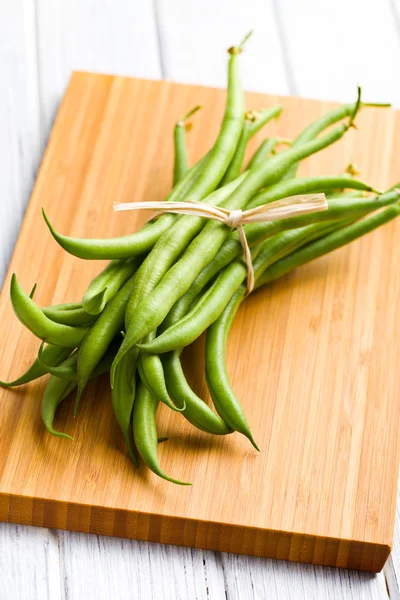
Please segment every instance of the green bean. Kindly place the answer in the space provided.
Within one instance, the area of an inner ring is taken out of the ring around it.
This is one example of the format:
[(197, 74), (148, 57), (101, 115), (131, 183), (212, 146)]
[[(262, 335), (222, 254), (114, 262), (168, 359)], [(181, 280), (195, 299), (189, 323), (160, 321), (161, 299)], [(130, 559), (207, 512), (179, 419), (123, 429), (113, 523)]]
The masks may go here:
[[(324, 130), (329, 126), (334, 124), (346, 117), (350, 117), (354, 108), (354, 104), (347, 104), (338, 107), (317, 119), (304, 129), (292, 142), (292, 146), (299, 146), (315, 138)], [(285, 180), (295, 177), (299, 166), (299, 162), (292, 165), (287, 171), (282, 178)], [(365, 103), (360, 103), (360, 107), (379, 106), (385, 107), (390, 105), (383, 104), (381, 105)], [(358, 95), (361, 96), (361, 91), (358, 87)]]
[[(26, 372), (16, 379), (10, 382), (6, 382), (0, 381), (0, 386), (9, 388), (19, 386), (28, 383), (41, 377), (49, 371), (43, 368), (37, 358)], [(43, 359), (47, 366), (51, 367), (56, 366), (63, 362), (72, 352), (74, 348), (65, 348), (57, 346), (46, 345), (42, 353)]]
[[(41, 418), (48, 432), (57, 437), (63, 437), (72, 440), (73, 438), (67, 434), (62, 432), (56, 431), (53, 426), (53, 423), (56, 410), (59, 405), (76, 387), (77, 383), (73, 381), (64, 380), (51, 375), (46, 386), (41, 406)], [(76, 353), (65, 360), (63, 364), (66, 366), (76, 364), (77, 357)]]
[[(145, 297), (137, 308), (134, 320), (130, 321), (125, 337), (111, 369), (111, 385), (113, 385), (114, 371), (122, 355), (160, 325), (177, 299), (184, 294), (204, 267), (213, 259), (229, 234), (229, 230), (225, 225), (210, 221), (190, 244), (183, 255), (169, 270), (157, 286)], [(241, 184), (223, 204), (230, 209), (238, 209), (245, 205), (259, 189), (278, 180), (290, 165), (301, 157), (312, 154), (333, 143), (342, 137), (352, 124), (360, 104), (359, 98), (348, 121), (331, 130), (322, 137), (307, 143), (298, 148), (293, 148), (272, 158), (265, 164), (250, 172)]]
[[(185, 401), (182, 406), (177, 406), (172, 402), (167, 390), (164, 378), (164, 372), (162, 364), (157, 355), (141, 351), (138, 366), (140, 376), (143, 382), (150, 391), (154, 397), (161, 401), (171, 409), (180, 412), (184, 410), (186, 406)], [(153, 332), (146, 338), (147, 343), (150, 343), (157, 333)]]
[[(51, 365), (46, 361), (44, 343), (43, 341), (38, 351), (38, 355), (37, 359), (39, 364), (44, 370), (44, 372), (55, 376), (61, 379), (72, 381), (77, 381), (77, 366), (76, 361), (66, 365), (63, 363), (56, 365)], [(91, 378), (94, 378), (108, 372), (115, 356), (120, 344), (120, 337), (118, 336), (110, 345), (92, 373)]]
[[(236, 260), (227, 267), (223, 269), (215, 281), (190, 311), (182, 318), (150, 342), (137, 345), (143, 351), (157, 353), (157, 354), (172, 351), (186, 346), (194, 342), (221, 314), (232, 296), (246, 278), (248, 270), (242, 260)], [(308, 240), (321, 235), (321, 231), (329, 231), (337, 228), (339, 224), (335, 221), (328, 222), (323, 225), (313, 225), (289, 231), (264, 242), (257, 249), (259, 254), (253, 255), (253, 265), (255, 277), (272, 262), (280, 258), (282, 251), (285, 255), (290, 247), (296, 248), (299, 244), (303, 245)]]
[[(206, 377), (209, 388), (216, 410), (221, 417), (231, 428), (244, 434), (258, 450), (250, 431), (249, 426), (242, 407), (231, 386), (226, 367), (226, 343), (229, 330), (237, 310), (246, 293), (246, 287), (242, 284), (233, 295), (218, 318), (208, 330), (206, 341)], [(313, 225), (285, 232), (274, 237), (268, 243), (264, 242), (260, 251), (253, 264), (256, 280), (268, 266), (286, 254), (307, 243), (348, 223), (348, 219), (334, 222), (329, 222), (319, 225)]]
[(291, 179), (280, 182), (256, 194), (247, 206), (248, 209), (290, 196), (304, 194), (322, 192), (327, 192), (342, 187), (348, 189), (360, 190), (378, 193), (373, 187), (363, 182), (359, 181), (348, 175), (342, 175), (340, 176), (316, 176)]
[(138, 466), (138, 459), (132, 447), (131, 438), (131, 425), (133, 408), (135, 399), (136, 385), (135, 373), (136, 369), (137, 351), (134, 349), (127, 353), (120, 363), (116, 373), (115, 385), (111, 392), (113, 412), (120, 427), (127, 447), (129, 455), (135, 465)]
[[(177, 217), (171, 214), (165, 214), (156, 219), (149, 222), (138, 232), (115, 238), (97, 239), (90, 239), (69, 237), (56, 232), (43, 209), (42, 213), (46, 223), (53, 237), (61, 247), (69, 253), (80, 258), (94, 260), (131, 258), (148, 252), (154, 245), (163, 233), (169, 229)], [(165, 201), (177, 201), (185, 198), (189, 189), (197, 179), (204, 169), (208, 159), (208, 154), (197, 163), (190, 170), (182, 180), (178, 183), (167, 197)]]
[(107, 303), (112, 299), (121, 287), (133, 274), (136, 271), (139, 264), (139, 258), (134, 259), (111, 261), (100, 274), (95, 277), (89, 285), (82, 299), (82, 307), (88, 314), (97, 315), (102, 312)]
[[(355, 220), (373, 211), (398, 201), (398, 192), (392, 191), (375, 198), (356, 198), (348, 200), (348, 195), (344, 194), (336, 198), (328, 199), (328, 210), (317, 213), (284, 219), (275, 222), (246, 225), (244, 228), (249, 245), (253, 246), (286, 230), (294, 229), (321, 222), (341, 219), (345, 217)], [(163, 324), (165, 330), (186, 314), (194, 300), (204, 288), (219, 272), (236, 258), (242, 255), (243, 251), (237, 232), (233, 232), (220, 249), (216, 256), (200, 273), (185, 294), (178, 299), (167, 315)]]
[(37, 287), (37, 283), (36, 282), (33, 286), (29, 295), (29, 298), (32, 299), (34, 298), (34, 295), (36, 291)]
[[(225, 113), (219, 134), (215, 143), (209, 154), (205, 167), (195, 184), (189, 191), (189, 199), (193, 201), (201, 201), (215, 189), (221, 180), (234, 153), (240, 136), (243, 122), (244, 106), (244, 100), (240, 85), (238, 58), (241, 48), (230, 48), (230, 56), (228, 64), (228, 89)], [(137, 291), (128, 308), (126, 320), (126, 325), (130, 322), (134, 308), (140, 299), (146, 296), (180, 255), (187, 245), (203, 226), (205, 219), (189, 216), (182, 216), (176, 222), (158, 241), (138, 271), (138, 282)], [(226, 187), (214, 193), (213, 199), (206, 200), (215, 203), (221, 197), (226, 198)]]
[(69, 303), (65, 304), (60, 304), (41, 308), (44, 315), (54, 322), (67, 325), (76, 326), (88, 325), (92, 323), (97, 319), (97, 315), (90, 315), (83, 309), (81, 303)]
[(227, 335), (237, 310), (245, 294), (245, 288), (241, 287), (235, 293), (222, 314), (208, 330), (206, 340), (206, 375), (207, 383), (215, 408), (220, 416), (232, 429), (241, 433), (248, 438), (255, 449), (259, 450), (251, 432), (250, 427), (242, 407), (231, 387), (226, 369), (226, 362), (225, 358)]
[(344, 228), (310, 244), (283, 258), (272, 265), (266, 270), (257, 283), (257, 288), (282, 276), (300, 266), (345, 245), (366, 234), (395, 218), (400, 215), (400, 208), (399, 204), (395, 204), (376, 214), (369, 216), (362, 220)]
[(279, 138), (269, 138), (264, 140), (258, 148), (250, 160), (246, 168), (248, 171), (264, 163), (272, 152), (278, 143)]
[(179, 351), (174, 351), (163, 355), (162, 360), (167, 388), (170, 395), (177, 403), (181, 404), (185, 403), (185, 407), (181, 414), (193, 425), (204, 432), (217, 435), (225, 435), (233, 432), (221, 418), (212, 411), (210, 407), (193, 392), (187, 381), (183, 372), (179, 356)]
[(252, 136), (256, 133), (269, 121), (273, 118), (277, 118), (282, 111), (282, 105), (277, 105), (271, 107), (268, 109), (261, 112), (251, 111), (246, 112), (242, 131), (236, 149), (235, 153), (221, 182), (222, 186), (239, 176), (248, 142)]
[(127, 304), (135, 283), (135, 279), (136, 275), (133, 275), (122, 287), (106, 307), (86, 336), (79, 350), (79, 355), (77, 368), (78, 372), (78, 392), (74, 412), (76, 414), (81, 396), (85, 386), (90, 377), (92, 372), (106, 351), (113, 338), (118, 334), (123, 326), (124, 317)]
[(11, 281), (10, 294), (12, 306), (15, 313), (19, 320), (36, 336), (50, 344), (65, 347), (78, 347), (82, 342), (89, 329), (88, 327), (75, 327), (59, 324), (52, 321), (44, 315), (40, 308), (34, 303), (18, 284), (15, 274), (13, 273)]
[(190, 128), (191, 124), (186, 121), (202, 107), (200, 106), (196, 106), (177, 122), (174, 128), (174, 164), (173, 185), (175, 186), (185, 175), (189, 170), (189, 162), (187, 153), (186, 138), (186, 132)]
[(143, 461), (150, 470), (160, 477), (168, 481), (182, 485), (191, 485), (190, 483), (182, 482), (168, 476), (161, 468), (158, 460), (157, 451), (158, 442), (156, 424), (156, 411), (160, 402), (154, 397), (143, 383), (139, 382), (137, 388), (135, 401), (133, 409), (133, 434), (136, 448)]
[[(163, 366), (158, 356), (142, 353), (138, 362), (139, 373), (142, 381), (156, 398), (162, 401), (173, 410), (177, 408), (171, 400), (168, 393), (164, 376)], [(174, 185), (183, 177), (189, 166), (186, 143), (186, 133), (188, 125), (185, 120), (201, 107), (198, 106), (190, 112), (181, 120), (176, 125), (174, 131)], [(137, 303), (133, 296), (126, 312), (126, 320), (128, 321)], [(157, 332), (151, 332), (144, 340), (149, 341), (154, 338)], [(119, 370), (117, 366), (116, 372), (117, 378)], [(145, 286), (149, 286), (149, 281), (146, 281)], [(133, 348), (133, 350), (137, 359), (137, 354)], [(184, 401), (181, 406), (185, 407)], [(122, 362), (126, 359), (123, 357)], [(113, 389), (113, 393), (115, 388), (116, 383)], [(128, 354), (132, 353), (132, 349)]]
[[(171, 229), (169, 233), (164, 235), (157, 243), (151, 252), (137, 271), (137, 279), (135, 289), (129, 302), (126, 313), (125, 324), (127, 328), (134, 316), (136, 309), (142, 300), (159, 282), (170, 267), (174, 265), (177, 259), (182, 254), (182, 244), (191, 241), (184, 237), (184, 233), (179, 233), (179, 220)], [(207, 202), (213, 205), (220, 205), (240, 184), (248, 175), (248, 173), (244, 173), (236, 179), (225, 186), (214, 191), (207, 198)], [(196, 217), (187, 217), (188, 219), (205, 221)]]
[(187, 314), (187, 315), (152, 341), (142, 344), (137, 345), (142, 351), (160, 354), (178, 349), (187, 346), (197, 339), (205, 329), (215, 321), (224, 309), (227, 303), (235, 291), (241, 284), (246, 276), (246, 267), (242, 261), (235, 261), (224, 269), (216, 280), (199, 301)]

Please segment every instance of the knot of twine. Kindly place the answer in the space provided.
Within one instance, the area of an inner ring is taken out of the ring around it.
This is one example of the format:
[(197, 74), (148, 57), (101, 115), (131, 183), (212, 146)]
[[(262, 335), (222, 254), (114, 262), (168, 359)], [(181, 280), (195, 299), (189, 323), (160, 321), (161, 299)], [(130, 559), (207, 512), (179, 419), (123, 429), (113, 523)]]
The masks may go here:
[(247, 295), (254, 289), (255, 279), (250, 249), (243, 228), (244, 224), (268, 222), (326, 210), (328, 207), (325, 194), (319, 193), (293, 196), (285, 198), (244, 211), (239, 209), (231, 210), (201, 202), (187, 201), (172, 202), (156, 201), (125, 203), (114, 203), (114, 211), (139, 210), (150, 210), (155, 212), (154, 216), (166, 213), (171, 213), (191, 215), (219, 221), (232, 228), (237, 229), (239, 237), (243, 250), (244, 259), (247, 269)]

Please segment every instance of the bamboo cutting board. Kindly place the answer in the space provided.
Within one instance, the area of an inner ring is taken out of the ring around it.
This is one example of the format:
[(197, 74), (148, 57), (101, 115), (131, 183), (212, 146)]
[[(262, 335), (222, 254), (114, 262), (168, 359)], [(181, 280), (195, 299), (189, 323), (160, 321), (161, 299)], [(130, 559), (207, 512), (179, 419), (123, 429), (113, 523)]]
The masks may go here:
[[(400, 317), (398, 313), (400, 225), (398, 221), (254, 294), (240, 309), (228, 343), (228, 368), (262, 453), (257, 453), (239, 433), (220, 439), (197, 431), (179, 415), (162, 407), (159, 413), (159, 432), (170, 439), (159, 447), (160, 463), (171, 476), (194, 482), (192, 487), (180, 487), (161, 480), (144, 468), (134, 469), (127, 456), (111, 410), (107, 377), (97, 380), (87, 391), (77, 419), (71, 417), (72, 399), (61, 405), (55, 425), (74, 436), (74, 442), (50, 437), (41, 426), (39, 407), (45, 380), (11, 391), (0, 389), (0, 520), (306, 562), (379, 572), (389, 554), (393, 535), (399, 452)], [(41, 305), (80, 299), (89, 281), (104, 265), (70, 257), (56, 245), (43, 222), (40, 209), (43, 204), (56, 229), (72, 236), (103, 237), (129, 233), (143, 223), (144, 215), (113, 213), (112, 201), (162, 200), (172, 185), (172, 124), (195, 104), (204, 105), (189, 136), (190, 159), (197, 160), (213, 142), (222, 116), (226, 92), (222, 90), (76, 72), (72, 77), (55, 123), (2, 294), (0, 306), (1, 339), (0, 354), (1, 379), (12, 379), (30, 365), (39, 344), (14, 318), (7, 295), (12, 271), (27, 291), (38, 281), (35, 299)], [(350, 131), (340, 143), (303, 163), (302, 174), (340, 173), (351, 160), (359, 166), (363, 178), (383, 189), (399, 180), (395, 159), (400, 143), (400, 112), (365, 108), (357, 120), (358, 131)], [(252, 143), (252, 150), (265, 134), (292, 137), (310, 121), (333, 107), (330, 103), (247, 94), (247, 107), (256, 109), (280, 101), (285, 113)], [(193, 388), (207, 399), (201, 341), (186, 353), (186, 369)]]

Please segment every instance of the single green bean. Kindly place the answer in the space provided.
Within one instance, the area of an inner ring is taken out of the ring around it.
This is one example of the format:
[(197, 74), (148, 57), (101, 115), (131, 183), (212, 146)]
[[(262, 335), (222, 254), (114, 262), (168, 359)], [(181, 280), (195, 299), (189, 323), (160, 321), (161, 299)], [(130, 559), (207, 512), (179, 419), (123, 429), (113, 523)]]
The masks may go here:
[[(38, 351), (38, 355), (37, 359), (40, 365), (45, 371), (45, 372), (55, 376), (61, 379), (65, 379), (71, 381), (77, 381), (77, 366), (76, 361), (69, 364), (60, 363), (57, 365), (51, 365), (46, 360), (45, 354), (46, 348), (43, 348), (44, 343), (43, 341)], [(91, 378), (94, 378), (103, 374), (109, 371), (113, 360), (118, 350), (121, 340), (119, 335), (110, 345), (92, 373)]]
[(13, 274), (11, 281), (10, 294), (12, 306), (15, 313), (19, 320), (36, 336), (52, 345), (74, 348), (80, 346), (89, 329), (88, 327), (75, 327), (59, 324), (52, 321), (44, 315), (42, 311), (29, 297), (18, 284), (15, 274)]
[[(185, 401), (181, 406), (177, 406), (172, 402), (167, 389), (164, 377), (164, 372), (162, 364), (157, 355), (141, 351), (138, 366), (140, 376), (143, 382), (150, 391), (154, 397), (161, 401), (171, 409), (180, 412), (184, 410), (186, 406)], [(156, 337), (156, 332), (153, 332), (145, 338), (147, 343), (150, 343)]]
[[(51, 375), (46, 386), (41, 406), (41, 418), (48, 432), (57, 437), (63, 437), (72, 440), (73, 438), (67, 434), (62, 432), (56, 431), (53, 426), (54, 419), (56, 410), (60, 403), (76, 388), (77, 382), (64, 380)], [(75, 354), (66, 359), (63, 364), (66, 366), (76, 363), (77, 355)]]
[(82, 299), (82, 307), (88, 314), (97, 315), (102, 312), (107, 303), (112, 299), (121, 287), (133, 274), (137, 269), (141, 261), (139, 257), (126, 260), (114, 260), (110, 262), (100, 274), (95, 277), (89, 285)]
[(150, 470), (160, 477), (168, 481), (182, 485), (191, 485), (190, 483), (182, 482), (170, 477), (164, 472), (160, 466), (157, 454), (158, 441), (156, 423), (156, 414), (159, 402), (150, 392), (142, 382), (138, 382), (136, 396), (133, 409), (133, 434), (136, 448), (143, 461)]
[(70, 303), (66, 304), (60, 304), (41, 308), (43, 314), (51, 320), (57, 323), (74, 326), (80, 326), (92, 324), (97, 319), (97, 315), (90, 315), (83, 309), (81, 303)]
[(196, 106), (177, 122), (174, 128), (174, 162), (173, 185), (175, 186), (186, 174), (189, 170), (189, 164), (186, 141), (186, 131), (188, 131), (191, 125), (191, 124), (186, 121), (202, 107)]
[(179, 355), (179, 351), (174, 351), (163, 355), (162, 360), (167, 388), (170, 395), (179, 405), (185, 403), (185, 408), (181, 413), (192, 425), (205, 432), (216, 435), (226, 435), (232, 433), (231, 429), (219, 416), (214, 413), (208, 405), (195, 394), (189, 385), (183, 372)]
[(79, 350), (78, 367), (78, 392), (74, 412), (76, 414), (80, 399), (85, 386), (90, 377), (92, 372), (106, 351), (113, 338), (120, 332), (123, 326), (125, 312), (128, 301), (134, 287), (136, 275), (133, 275), (122, 287), (106, 307), (86, 336)]
[[(163, 233), (169, 229), (176, 219), (173, 214), (165, 214), (156, 219), (149, 222), (138, 232), (115, 238), (97, 239), (74, 238), (63, 235), (55, 231), (43, 208), (43, 216), (51, 234), (60, 246), (69, 253), (80, 258), (93, 260), (130, 258), (141, 255), (149, 251), (154, 245)], [(204, 168), (208, 159), (208, 154), (195, 164), (185, 176), (174, 188), (165, 201), (178, 201), (185, 198), (190, 188), (197, 179)]]
[(346, 189), (362, 190), (364, 191), (378, 193), (373, 187), (363, 182), (359, 181), (348, 175), (341, 175), (339, 176), (316, 176), (291, 179), (280, 182), (262, 191), (255, 195), (246, 208), (248, 209), (290, 196), (304, 194), (322, 192), (327, 192), (342, 187)]
[[(43, 368), (37, 358), (26, 372), (16, 379), (10, 382), (6, 382), (0, 381), (0, 386), (9, 388), (19, 386), (28, 383), (41, 377), (49, 371)], [(47, 366), (51, 367), (59, 365), (70, 355), (74, 348), (65, 348), (57, 346), (46, 345), (42, 353), (43, 359)]]
[(135, 399), (136, 385), (135, 373), (136, 369), (137, 351), (134, 349), (127, 353), (120, 363), (116, 373), (115, 385), (111, 392), (112, 405), (114, 414), (122, 432), (128, 451), (130, 457), (136, 466), (138, 466), (138, 460), (132, 446), (131, 437), (131, 427), (133, 408)]
[(245, 117), (241, 135), (238, 142), (235, 153), (221, 182), (222, 186), (239, 176), (242, 166), (247, 145), (252, 136), (256, 133), (269, 121), (273, 118), (277, 118), (282, 111), (282, 105), (275, 105), (261, 112), (253, 111), (249, 111), (245, 113)]
[(250, 160), (246, 168), (248, 171), (264, 163), (272, 152), (278, 143), (279, 138), (269, 138), (264, 140), (258, 148)]
[(241, 433), (248, 438), (252, 445), (259, 450), (251, 432), (250, 427), (241, 404), (232, 390), (226, 368), (226, 360), (225, 360), (227, 336), (231, 325), (237, 310), (245, 294), (244, 286), (237, 290), (221, 315), (207, 331), (206, 344), (206, 377), (208, 386), (215, 408), (220, 416), (232, 429)]

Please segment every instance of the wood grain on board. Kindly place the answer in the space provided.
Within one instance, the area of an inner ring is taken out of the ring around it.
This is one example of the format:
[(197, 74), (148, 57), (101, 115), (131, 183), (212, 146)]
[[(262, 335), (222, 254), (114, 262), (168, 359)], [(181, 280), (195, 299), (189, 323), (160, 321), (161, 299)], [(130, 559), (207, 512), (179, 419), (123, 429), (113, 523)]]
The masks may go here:
[[(396, 302), (400, 292), (396, 247), (400, 240), (400, 224), (394, 222), (366, 238), (312, 264), (257, 293), (243, 304), (228, 343), (228, 368), (262, 453), (257, 453), (239, 433), (219, 439), (197, 431), (179, 415), (161, 407), (158, 430), (170, 440), (159, 448), (160, 461), (169, 474), (194, 483), (187, 489), (162, 481), (142, 467), (137, 471), (129, 462), (111, 410), (107, 376), (96, 381), (87, 391), (77, 419), (71, 416), (71, 399), (61, 405), (56, 425), (74, 436), (74, 442), (53, 438), (42, 429), (39, 411), (45, 380), (13, 391), (0, 390), (0, 520), (336, 566), (379, 572), (388, 556), (393, 535), (399, 448), (398, 363), (400, 322)], [(42, 204), (58, 231), (78, 236), (103, 237), (128, 233), (143, 224), (144, 215), (113, 214), (112, 202), (163, 198), (170, 188), (172, 165), (171, 125), (193, 105), (203, 104), (189, 137), (190, 156), (195, 161), (208, 149), (216, 135), (224, 107), (225, 91), (192, 86), (75, 72), (62, 102), (1, 297), (2, 342), (0, 348), (1, 378), (10, 379), (22, 372), (35, 357), (39, 343), (14, 318), (7, 295), (11, 272), (15, 272), (26, 291), (39, 282), (35, 298), (40, 305), (79, 299), (90, 280), (104, 264), (70, 257), (54, 243), (40, 215)], [(396, 183), (394, 148), (400, 144), (400, 116), (392, 110), (365, 109), (357, 120), (358, 131), (350, 131), (342, 142), (303, 163), (303, 174), (340, 173), (353, 160), (367, 180), (380, 188)], [(247, 94), (247, 107), (258, 108), (281, 100), (285, 109), (283, 115), (252, 143), (253, 150), (263, 135), (293, 136), (308, 122), (334, 106), (325, 102)], [(193, 388), (206, 399), (202, 340), (185, 354), (186, 369)]]

